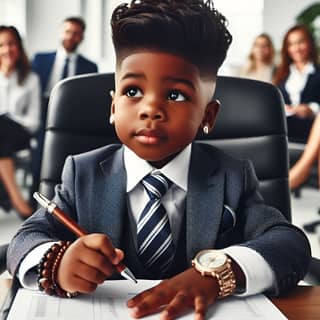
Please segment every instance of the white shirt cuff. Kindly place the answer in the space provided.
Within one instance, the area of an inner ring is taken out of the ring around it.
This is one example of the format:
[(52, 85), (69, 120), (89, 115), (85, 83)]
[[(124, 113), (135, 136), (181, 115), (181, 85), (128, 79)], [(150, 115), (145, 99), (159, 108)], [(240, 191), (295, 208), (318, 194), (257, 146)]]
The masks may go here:
[(315, 113), (313, 114), (317, 114), (319, 111), (319, 104), (315, 102), (312, 102), (308, 104), (309, 108)]
[(27, 289), (38, 290), (37, 278), (38, 278), (37, 270), (34, 269), (39, 263), (45, 253), (55, 242), (48, 242), (38, 246), (28, 253), (26, 257), (22, 261), (18, 271), (18, 277), (22, 286)]
[(259, 253), (252, 249), (247, 247), (239, 246), (232, 246), (221, 250), (232, 258), (240, 267), (244, 273), (246, 280), (246, 286), (244, 292), (235, 295), (240, 296), (247, 296), (252, 295), (263, 292), (275, 286), (275, 276), (273, 271), (269, 265), (265, 260)]

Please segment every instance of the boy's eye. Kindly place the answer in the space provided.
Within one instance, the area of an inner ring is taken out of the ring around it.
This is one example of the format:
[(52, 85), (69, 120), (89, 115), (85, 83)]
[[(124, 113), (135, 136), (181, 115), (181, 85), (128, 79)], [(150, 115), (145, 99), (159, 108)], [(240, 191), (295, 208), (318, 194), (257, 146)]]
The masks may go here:
[(170, 91), (168, 95), (168, 100), (179, 101), (185, 101), (187, 100), (186, 96), (179, 91), (177, 90), (172, 90), (174, 91)]
[(142, 95), (142, 94), (141, 90), (135, 87), (132, 87), (127, 90), (126, 91), (126, 95), (129, 97), (141, 97)]

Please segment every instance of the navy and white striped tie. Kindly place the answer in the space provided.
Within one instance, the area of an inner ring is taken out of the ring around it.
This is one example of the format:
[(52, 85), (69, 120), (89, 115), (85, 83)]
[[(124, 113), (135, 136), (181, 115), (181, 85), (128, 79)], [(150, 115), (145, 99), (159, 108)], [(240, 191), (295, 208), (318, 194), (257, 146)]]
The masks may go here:
[(150, 199), (143, 210), (140, 216), (137, 227), (137, 234), (138, 254), (142, 263), (153, 273), (160, 273), (164, 272), (172, 260), (174, 255), (174, 246), (168, 216), (163, 205), (161, 203), (161, 199), (173, 183), (160, 173), (154, 173), (145, 177), (142, 182), (148, 194)]

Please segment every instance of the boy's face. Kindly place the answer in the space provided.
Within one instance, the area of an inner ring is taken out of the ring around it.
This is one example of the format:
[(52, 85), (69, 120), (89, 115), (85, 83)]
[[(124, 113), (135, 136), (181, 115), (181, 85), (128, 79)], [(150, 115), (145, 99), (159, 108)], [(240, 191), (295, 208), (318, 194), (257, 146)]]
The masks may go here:
[(115, 129), (120, 140), (140, 157), (150, 162), (153, 166), (160, 168), (170, 161), (178, 153), (193, 141), (199, 129), (206, 125), (211, 129), (213, 127), (218, 110), (218, 104), (211, 101), (215, 86), (214, 80), (201, 80), (198, 69), (192, 64), (181, 58), (172, 54), (150, 51), (141, 51), (129, 55), (123, 59), (116, 72), (116, 88), (111, 111), (114, 116)]

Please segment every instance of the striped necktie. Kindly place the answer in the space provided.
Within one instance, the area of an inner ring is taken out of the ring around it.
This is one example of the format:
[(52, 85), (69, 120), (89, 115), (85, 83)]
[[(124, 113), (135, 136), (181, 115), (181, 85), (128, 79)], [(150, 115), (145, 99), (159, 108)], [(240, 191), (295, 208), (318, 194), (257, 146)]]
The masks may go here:
[(149, 196), (149, 200), (142, 212), (139, 219), (137, 227), (137, 234), (138, 254), (141, 261), (149, 271), (155, 274), (163, 273), (169, 265), (173, 258), (174, 254), (174, 246), (168, 216), (163, 205), (161, 203), (161, 199), (173, 183), (160, 173), (154, 173), (147, 176), (141, 181)]

